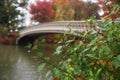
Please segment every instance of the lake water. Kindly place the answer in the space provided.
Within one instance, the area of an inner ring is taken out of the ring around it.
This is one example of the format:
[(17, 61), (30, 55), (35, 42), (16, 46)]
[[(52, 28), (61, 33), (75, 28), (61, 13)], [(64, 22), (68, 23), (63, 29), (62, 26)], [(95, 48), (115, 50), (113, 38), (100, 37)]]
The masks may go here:
[[(29, 51), (29, 52), (28, 54), (28, 50), (23, 47), (14, 46), (8, 45), (0, 45), (0, 80), (38, 80), (39, 76), (42, 76), (42, 80), (52, 80), (52, 77), (45, 78), (47, 77), (44, 76), (45, 72), (44, 74), (45, 71), (44, 70), (40, 72), (37, 71), (37, 68), (39, 64), (43, 62), (41, 59), (37, 58), (36, 53), (34, 52)], [(47, 56), (51, 56), (52, 57), (51, 55), (54, 51), (55, 47), (52, 45), (41, 45), (40, 49), (39, 50), (43, 52), (45, 52), (43, 53)], [(54, 57), (51, 59), (55, 60), (56, 58)]]

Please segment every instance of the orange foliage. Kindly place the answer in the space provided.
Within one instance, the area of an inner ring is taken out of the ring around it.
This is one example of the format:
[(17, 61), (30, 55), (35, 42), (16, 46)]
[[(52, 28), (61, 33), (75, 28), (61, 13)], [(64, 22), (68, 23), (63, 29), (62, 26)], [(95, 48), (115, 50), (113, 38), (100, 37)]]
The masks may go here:
[(63, 20), (84, 20), (90, 18), (91, 16), (96, 18), (99, 19), (99, 13), (98, 15), (99, 6), (95, 4), (97, 3), (88, 2), (85, 2), (81, 0), (54, 0), (50, 2), (47, 2), (46, 0), (42, 2), (38, 0), (36, 0), (36, 4), (31, 4), (30, 7), (30, 13), (32, 14), (32, 18), (31, 19), (35, 21), (42, 22), (46, 22), (56, 20), (60, 20), (58, 21)]
[(72, 0), (54, 0), (53, 2), (55, 9), (56, 15), (55, 20), (72, 20), (73, 18), (74, 12), (74, 8), (73, 10), (71, 3), (72, 5)]
[(73, 0), (53, 0), (55, 6), (60, 5), (64, 3), (69, 3)]

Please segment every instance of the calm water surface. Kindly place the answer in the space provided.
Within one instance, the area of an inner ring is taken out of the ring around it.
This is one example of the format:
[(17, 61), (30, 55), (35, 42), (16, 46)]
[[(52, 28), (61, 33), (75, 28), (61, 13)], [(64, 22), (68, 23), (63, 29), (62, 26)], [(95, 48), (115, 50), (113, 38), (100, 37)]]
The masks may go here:
[[(0, 45), (0, 80), (38, 80), (38, 78), (41, 74), (43, 76), (42, 79), (43, 80), (52, 80), (52, 77), (45, 78), (44, 75), (45, 70), (44, 72), (44, 70), (40, 72), (37, 72), (37, 68), (40, 63), (43, 62), (42, 60), (38, 59), (35, 52), (29, 52), (29, 53), (26, 51), (28, 50), (23, 47), (14, 46), (6, 45)], [(51, 45), (42, 45), (40, 49), (42, 51), (46, 54), (44, 55), (51, 56), (52, 58), (51, 53), (55, 52), (54, 51), (54, 47)], [(56, 58), (54, 57), (51, 59), (55, 60)]]

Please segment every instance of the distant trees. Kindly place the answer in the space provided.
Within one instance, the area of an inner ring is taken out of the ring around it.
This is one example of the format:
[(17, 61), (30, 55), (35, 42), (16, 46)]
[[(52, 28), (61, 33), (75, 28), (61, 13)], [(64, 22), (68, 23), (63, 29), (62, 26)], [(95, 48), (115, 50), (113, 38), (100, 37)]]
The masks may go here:
[(31, 19), (35, 21), (42, 22), (48, 22), (54, 19), (55, 17), (55, 13), (53, 9), (53, 3), (51, 2), (49, 2), (45, 0), (46, 1), (41, 1), (37, 0), (36, 3), (37, 4), (31, 4), (30, 7), (30, 12), (32, 15)]
[(32, 15), (31, 19), (35, 21), (42, 22), (54, 21), (58, 20), (56, 21), (61, 20), (82, 20), (87, 19), (92, 16), (93, 17), (97, 18), (98, 20), (99, 16), (98, 13), (99, 7), (96, 3), (88, 2), (84, 2), (81, 0), (82, 1), (76, 0), (56, 0), (48, 1), (44, 0), (44, 1), (37, 0), (36, 3), (37, 4), (31, 4), (30, 7), (30, 12)]
[(23, 21), (23, 18), (20, 19), (19, 17), (23, 17), (25, 15), (22, 13), (21, 12), (18, 8), (22, 7), (20, 8), (22, 8), (23, 6), (24, 8), (27, 3), (25, 2), (28, 0), (21, 0), (19, 3), (18, 0), (3, 0), (1, 1), (0, 2), (0, 35), (7, 35), (8, 34), (8, 30), (9, 32), (11, 28), (12, 29), (16, 28), (19, 23)]
[(17, 24), (22, 20), (18, 19), (18, 16), (22, 16), (24, 15), (20, 12), (21, 11), (16, 8), (20, 7), (23, 7), (26, 3), (25, 4), (25, 0), (20, 3), (16, 0), (5, 0), (7, 1), (3, 0), (4, 1), (0, 1), (0, 26), (8, 26), (16, 24), (15, 23)]
[(100, 9), (98, 5), (95, 3), (93, 3), (89, 1), (90, 2), (85, 2), (77, 0), (75, 0), (74, 3), (74, 8), (75, 12), (74, 16), (74, 20), (79, 20), (83, 19), (81, 20), (87, 19), (91, 17), (97, 18), (98, 20), (99, 16), (98, 11)]
[(74, 15), (75, 11), (74, 11), (72, 3), (74, 1), (70, 0), (53, 0), (55, 11), (56, 15), (55, 20), (73, 20), (74, 19)]

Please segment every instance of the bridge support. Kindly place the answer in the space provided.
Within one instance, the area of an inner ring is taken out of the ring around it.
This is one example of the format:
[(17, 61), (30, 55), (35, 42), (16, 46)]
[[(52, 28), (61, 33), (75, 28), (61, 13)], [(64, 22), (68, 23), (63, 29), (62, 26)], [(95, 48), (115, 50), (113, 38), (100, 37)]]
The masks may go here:
[(32, 36), (26, 36), (21, 38), (17, 41), (17, 45), (19, 45), (23, 46), (28, 44), (29, 43), (33, 44), (33, 43), (36, 38)]
[(23, 46), (28, 45), (30, 42), (30, 44), (34, 44), (34, 42), (37, 38), (50, 34), (56, 34), (54, 33), (43, 33), (39, 34), (35, 34), (24, 36), (18, 39), (17, 39), (16, 43), (18, 44), (16, 45)]

